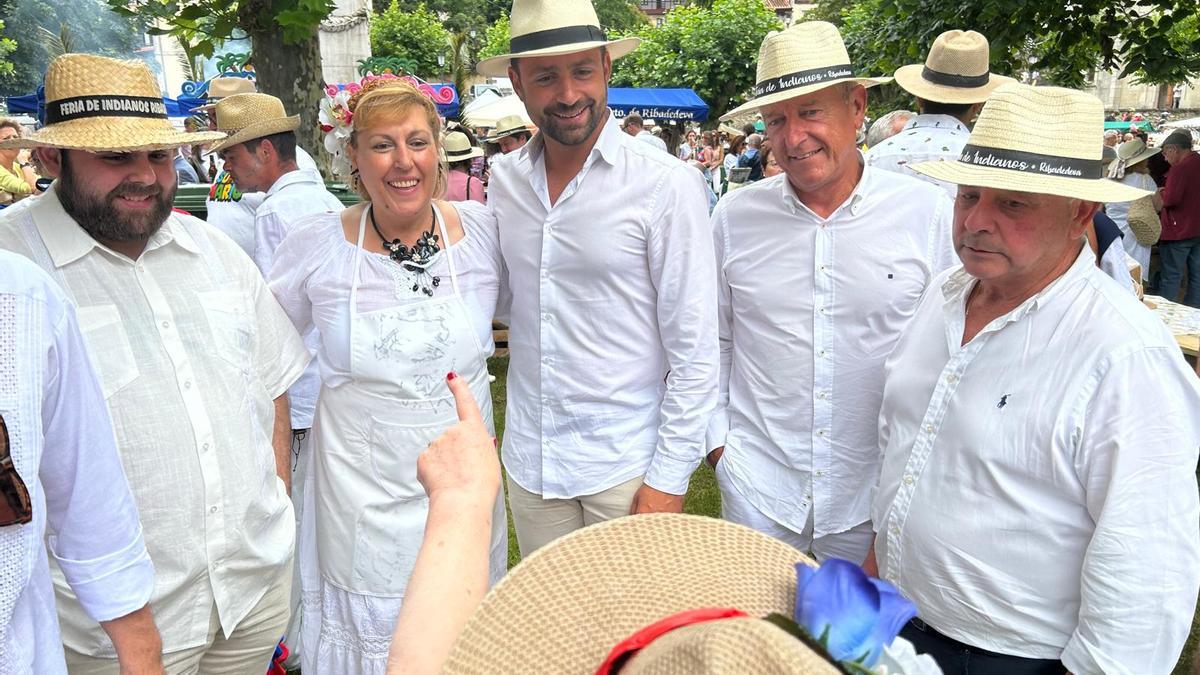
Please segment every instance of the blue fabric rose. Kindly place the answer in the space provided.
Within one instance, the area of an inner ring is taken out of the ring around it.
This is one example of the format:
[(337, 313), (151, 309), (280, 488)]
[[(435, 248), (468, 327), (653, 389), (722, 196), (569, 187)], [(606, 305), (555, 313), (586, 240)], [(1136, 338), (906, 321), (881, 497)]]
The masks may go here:
[(916, 606), (888, 582), (867, 576), (858, 565), (842, 559), (827, 559), (817, 570), (803, 563), (797, 563), (796, 621), (823, 645), (834, 659), (840, 662), (856, 662), (868, 666), (875, 664), (885, 646), (890, 645), (904, 625), (917, 614)]

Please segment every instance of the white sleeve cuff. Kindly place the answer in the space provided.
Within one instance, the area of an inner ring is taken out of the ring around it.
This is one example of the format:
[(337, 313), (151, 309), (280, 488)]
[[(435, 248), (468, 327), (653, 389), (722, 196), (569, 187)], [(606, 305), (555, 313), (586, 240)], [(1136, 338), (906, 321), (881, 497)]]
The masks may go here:
[(49, 547), (65, 577), (89, 617), (98, 622), (112, 620), (129, 614), (148, 604), (154, 591), (154, 568), (147, 551), (139, 528), (137, 535), (124, 549), (89, 560), (75, 560), (59, 556), (54, 550), (56, 537), (50, 537)]

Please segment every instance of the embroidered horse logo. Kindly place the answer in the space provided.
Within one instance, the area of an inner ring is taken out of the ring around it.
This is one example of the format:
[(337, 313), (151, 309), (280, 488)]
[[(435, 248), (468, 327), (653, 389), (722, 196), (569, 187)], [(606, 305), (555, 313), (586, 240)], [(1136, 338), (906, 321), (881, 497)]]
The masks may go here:
[(1010, 394), (1004, 394), (996, 405), (997, 409), (1001, 409), (1006, 406), (1009, 398)]

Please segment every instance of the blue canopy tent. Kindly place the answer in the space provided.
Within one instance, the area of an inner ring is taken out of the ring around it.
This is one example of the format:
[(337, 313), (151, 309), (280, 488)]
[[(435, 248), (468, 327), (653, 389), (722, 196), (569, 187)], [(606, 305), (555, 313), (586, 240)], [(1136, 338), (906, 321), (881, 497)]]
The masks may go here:
[(635, 114), (658, 121), (688, 121), (699, 122), (707, 119), (708, 106), (692, 89), (684, 88), (650, 89), (646, 88), (608, 88), (608, 105), (613, 111), (615, 117), (620, 118), (628, 114)]

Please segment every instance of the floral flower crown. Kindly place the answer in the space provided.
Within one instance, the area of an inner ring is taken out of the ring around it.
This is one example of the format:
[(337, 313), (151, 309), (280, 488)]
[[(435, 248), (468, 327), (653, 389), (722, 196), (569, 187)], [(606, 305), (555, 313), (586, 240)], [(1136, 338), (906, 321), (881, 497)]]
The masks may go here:
[(367, 74), (359, 83), (350, 83), (341, 88), (337, 85), (326, 85), (326, 97), (321, 100), (318, 117), (320, 128), (325, 135), (323, 145), (332, 158), (332, 170), (339, 175), (349, 175), (351, 170), (346, 148), (354, 131), (353, 122), (354, 112), (363, 95), (377, 88), (397, 85), (403, 82), (411, 85), (437, 105), (451, 103), (454, 99), (454, 91), (448, 88), (438, 89), (412, 75), (396, 75), (387, 73), (382, 75)]

